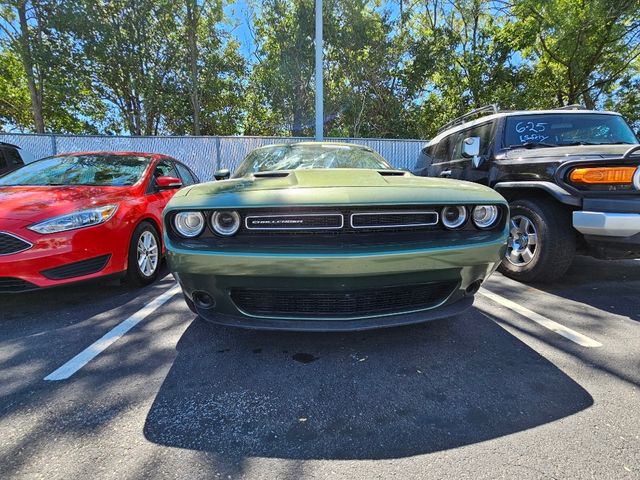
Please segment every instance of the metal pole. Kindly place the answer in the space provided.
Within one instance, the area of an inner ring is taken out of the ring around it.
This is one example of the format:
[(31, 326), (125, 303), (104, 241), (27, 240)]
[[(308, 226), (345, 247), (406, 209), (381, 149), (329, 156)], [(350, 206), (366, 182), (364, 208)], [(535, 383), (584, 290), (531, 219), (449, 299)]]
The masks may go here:
[(319, 141), (323, 140), (323, 119), (324, 115), (323, 110), (323, 13), (323, 0), (316, 0), (315, 5), (315, 84), (316, 88), (315, 95), (315, 140)]

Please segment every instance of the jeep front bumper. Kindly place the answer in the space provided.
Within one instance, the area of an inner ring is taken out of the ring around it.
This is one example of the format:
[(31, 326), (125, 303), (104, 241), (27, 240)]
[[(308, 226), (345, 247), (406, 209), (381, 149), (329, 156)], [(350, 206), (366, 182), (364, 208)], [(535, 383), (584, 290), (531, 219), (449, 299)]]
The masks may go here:
[(632, 213), (620, 213), (589, 211), (575, 211), (573, 214), (573, 227), (584, 235), (591, 235), (609, 237), (623, 238), (632, 237), (640, 233), (640, 214)]

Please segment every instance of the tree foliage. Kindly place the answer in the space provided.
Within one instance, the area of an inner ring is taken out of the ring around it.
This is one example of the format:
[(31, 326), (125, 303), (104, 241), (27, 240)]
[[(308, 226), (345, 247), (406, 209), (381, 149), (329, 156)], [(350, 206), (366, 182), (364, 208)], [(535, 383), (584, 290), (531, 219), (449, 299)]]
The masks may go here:
[[(127, 133), (135, 135), (198, 134), (312, 135), (314, 120), (314, 0), (247, 0), (251, 14), (247, 20), (251, 38), (242, 38), (228, 13), (227, 0), (3, 0), (0, 4), (0, 128), (26, 131), (84, 133)], [(550, 108), (576, 103), (592, 108), (610, 108), (622, 112), (636, 128), (640, 128), (640, 0), (429, 0), (422, 2), (399, 0), (324, 0), (324, 70), (325, 134), (332, 136), (408, 137), (429, 138), (444, 122), (473, 108), (492, 103), (504, 108)]]

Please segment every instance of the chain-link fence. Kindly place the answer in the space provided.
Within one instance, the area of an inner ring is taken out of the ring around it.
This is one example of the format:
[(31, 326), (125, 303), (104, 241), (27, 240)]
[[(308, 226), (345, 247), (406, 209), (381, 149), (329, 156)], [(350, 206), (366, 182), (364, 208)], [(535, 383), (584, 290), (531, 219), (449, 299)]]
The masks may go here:
[[(287, 137), (150, 137), (104, 136), (40, 135), (0, 133), (0, 141), (18, 145), (36, 158), (67, 152), (90, 151), (125, 151), (163, 153), (180, 160), (189, 166), (204, 180), (212, 180), (214, 171), (220, 168), (228, 168), (233, 171), (242, 159), (251, 151), (260, 146), (269, 144), (310, 140), (309, 138)], [(396, 168), (410, 169), (414, 166), (420, 150), (427, 141), (417, 140), (366, 139), (343, 138), (326, 138), (330, 141), (356, 143), (368, 146), (378, 152)]]

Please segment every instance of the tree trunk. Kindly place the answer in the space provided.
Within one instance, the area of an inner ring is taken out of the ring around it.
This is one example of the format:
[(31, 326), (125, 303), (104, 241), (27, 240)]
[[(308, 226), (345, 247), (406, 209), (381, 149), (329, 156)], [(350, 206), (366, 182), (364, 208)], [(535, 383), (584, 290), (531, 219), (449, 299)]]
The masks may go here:
[(186, 0), (187, 28), (188, 45), (191, 79), (190, 78), (191, 89), (190, 96), (193, 112), (193, 134), (197, 136), (201, 134), (200, 115), (199, 78), (198, 63), (199, 55), (197, 41), (197, 31), (199, 20), (198, 5), (196, 0)]
[(36, 84), (34, 69), (29, 41), (29, 28), (26, 15), (26, 1), (19, 3), (17, 7), (20, 27), (20, 50), (29, 90), (35, 128), (37, 133), (45, 133), (45, 127), (43, 115), (42, 100), (41, 94)]

